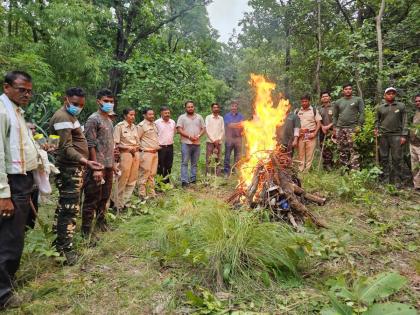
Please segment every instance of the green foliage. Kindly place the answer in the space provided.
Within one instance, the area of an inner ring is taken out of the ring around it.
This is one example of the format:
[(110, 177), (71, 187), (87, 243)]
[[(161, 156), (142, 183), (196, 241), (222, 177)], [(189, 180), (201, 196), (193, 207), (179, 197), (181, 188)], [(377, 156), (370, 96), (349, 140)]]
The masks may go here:
[(186, 292), (187, 299), (187, 303), (196, 308), (196, 312), (192, 314), (215, 314), (226, 313), (222, 312), (226, 310), (222, 302), (217, 299), (211, 292), (205, 289), (200, 289), (200, 295), (196, 295), (191, 291)]
[(44, 223), (38, 218), (38, 224), (40, 225), (40, 229), (34, 229), (30, 230), (26, 233), (25, 240), (24, 255), (34, 255), (38, 257), (45, 258), (54, 258), (57, 262), (62, 262), (64, 257), (60, 257), (60, 255), (53, 244), (53, 240), (55, 239), (55, 235), (52, 231), (51, 226)]
[(354, 142), (356, 146), (358, 152), (360, 156), (361, 167), (371, 167), (375, 162), (375, 139), (374, 134), (376, 113), (376, 109), (372, 106), (365, 106), (365, 122), (360, 132), (355, 134)]
[(341, 276), (333, 280), (327, 281), (331, 288), (329, 296), (333, 308), (327, 307), (322, 310), (321, 314), (325, 315), (332, 314), (344, 315), (361, 314), (365, 315), (382, 314), (398, 314), (415, 315), (417, 311), (412, 307), (404, 304), (396, 303), (375, 303), (390, 296), (400, 290), (407, 282), (405, 278), (396, 273), (390, 272), (385, 272), (372, 277), (367, 277), (361, 276), (354, 279), (349, 283)]
[(61, 93), (42, 93), (35, 96), (33, 101), (25, 112), (27, 120), (32, 121), (37, 127), (37, 131), (42, 133), (47, 136), (49, 132), (49, 121), (52, 116), (58, 108), (62, 107), (62, 103), (60, 99)]
[(375, 201), (370, 198), (373, 197), (373, 191), (376, 186), (376, 181), (381, 171), (378, 167), (374, 167), (369, 169), (363, 169), (359, 171), (351, 171), (348, 176), (342, 176), (340, 179), (340, 185), (337, 186), (337, 192), (339, 196), (345, 200), (352, 200), (356, 202), (361, 202), (370, 204)]
[(163, 104), (169, 104), (173, 110), (174, 117), (184, 111), (184, 101), (191, 99), (195, 101), (198, 112), (209, 111), (209, 106), (216, 98), (216, 92), (224, 89), (223, 83), (214, 79), (209, 73), (204, 63), (193, 55), (188, 53), (181, 53), (173, 54), (158, 52), (158, 47), (148, 50), (149, 54), (136, 56), (129, 62), (122, 67), (127, 74), (127, 83), (122, 95), (122, 102), (137, 107), (142, 107), (146, 105), (152, 105), (157, 111)]
[(269, 285), (273, 281), (278, 281), (290, 276), (296, 276), (298, 272), (298, 263), (306, 256), (305, 251), (307, 244), (304, 236), (295, 234), (286, 226), (269, 222), (261, 223), (257, 215), (251, 212), (237, 212), (230, 210), (227, 206), (220, 203), (204, 200), (199, 202), (183, 204), (180, 210), (176, 214), (167, 216), (159, 220), (158, 238), (160, 239), (159, 253), (166, 262), (176, 261), (189, 264), (194, 272), (213, 286), (237, 285), (243, 282), (261, 286)]

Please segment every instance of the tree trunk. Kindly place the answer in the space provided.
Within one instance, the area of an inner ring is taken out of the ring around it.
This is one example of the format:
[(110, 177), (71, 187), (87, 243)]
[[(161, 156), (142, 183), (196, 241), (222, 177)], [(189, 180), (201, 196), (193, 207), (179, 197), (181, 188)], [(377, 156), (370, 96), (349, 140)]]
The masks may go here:
[(319, 96), (321, 92), (320, 81), (321, 58), (322, 43), (321, 42), (321, 1), (317, 0), (317, 30), (318, 50), (317, 63), (316, 67), (315, 78), (316, 91), (318, 96)]
[(290, 82), (289, 77), (291, 62), (291, 48), (289, 36), (290, 36), (290, 28), (288, 24), (288, 22), (286, 26), (285, 24), (286, 45), (285, 50), (285, 78), (284, 82), (285, 90), (285, 94), (287, 98), (290, 98)]
[(381, 3), (378, 15), (375, 17), (376, 23), (377, 40), (378, 52), (378, 69), (377, 90), (377, 99), (378, 103), (380, 102), (383, 88), (382, 74), (383, 70), (383, 43), (382, 36), (381, 21), (384, 13), (385, 5), (385, 0), (382, 0)]

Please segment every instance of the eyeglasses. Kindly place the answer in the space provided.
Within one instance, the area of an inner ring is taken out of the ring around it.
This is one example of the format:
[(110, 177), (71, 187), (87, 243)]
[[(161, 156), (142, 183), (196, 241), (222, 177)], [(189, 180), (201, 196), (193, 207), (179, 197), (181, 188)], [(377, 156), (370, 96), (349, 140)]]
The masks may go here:
[(32, 89), (28, 89), (21, 87), (16, 87), (12, 85), (12, 89), (13, 88), (19, 92), (20, 94), (25, 95), (25, 94), (32, 95), (33, 93)]

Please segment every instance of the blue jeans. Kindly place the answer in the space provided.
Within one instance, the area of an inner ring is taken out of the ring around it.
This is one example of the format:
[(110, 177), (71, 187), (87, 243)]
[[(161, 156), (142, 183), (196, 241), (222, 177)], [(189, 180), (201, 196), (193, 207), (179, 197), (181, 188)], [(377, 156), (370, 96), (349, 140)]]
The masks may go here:
[[(199, 159), (200, 153), (200, 145), (188, 144), (182, 143), (181, 146), (182, 159), (181, 164), (181, 182), (184, 183), (195, 182), (197, 174), (197, 164)], [(189, 177), (188, 175), (188, 164), (191, 160), (191, 172)]]
[(239, 160), (241, 156), (242, 144), (242, 137), (237, 137), (225, 142), (225, 153), (224, 166), (224, 170), (225, 174), (230, 174), (231, 168), (230, 163), (232, 151), (234, 152), (234, 163), (236, 164)]

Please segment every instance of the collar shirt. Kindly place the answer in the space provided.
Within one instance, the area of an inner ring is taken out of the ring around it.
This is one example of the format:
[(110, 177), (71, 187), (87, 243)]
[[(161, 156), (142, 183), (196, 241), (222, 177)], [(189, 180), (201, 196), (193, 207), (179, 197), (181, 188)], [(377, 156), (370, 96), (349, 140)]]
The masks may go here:
[(229, 127), (229, 124), (234, 123), (238, 123), (244, 121), (244, 116), (240, 113), (232, 114), (234, 113), (230, 112), (226, 114), (225, 113), (224, 119), (226, 134), (226, 138), (229, 139), (242, 137), (242, 128), (235, 128)]
[(375, 125), (381, 135), (408, 135), (407, 122), (407, 114), (404, 103), (394, 101), (393, 103), (384, 102), (377, 108)]
[(125, 120), (120, 122), (115, 126), (113, 136), (115, 144), (120, 144), (126, 146), (139, 146), (139, 141), (140, 143), (139, 137), (138, 128), (133, 122), (131, 125), (126, 121)]
[[(201, 115), (197, 114), (191, 115), (187, 115), (186, 113), (181, 115), (180, 115), (177, 122), (177, 127), (181, 127), (185, 133), (186, 133), (191, 136), (198, 136), (202, 130), (203, 129), (205, 128), (205, 123)], [(185, 137), (181, 136), (181, 142), (187, 144), (193, 144), (197, 145), (200, 144), (199, 139), (198, 141), (193, 143), (191, 140)]]
[(154, 122), (150, 122), (146, 120), (144, 120), (138, 124), (138, 132), (140, 143), (140, 149), (143, 150), (157, 150), (160, 148), (158, 138), (158, 130), (156, 125)]
[(321, 122), (323, 126), (326, 126), (332, 123), (333, 111), (333, 109), (330, 103), (328, 104), (320, 107), (319, 112), (322, 118), (322, 120)]
[(322, 118), (318, 111), (311, 106), (306, 110), (300, 109), (297, 114), (300, 120), (302, 129), (307, 129), (311, 131), (316, 129), (317, 122), (322, 120)]
[[(15, 117), (12, 119), (9, 116), (9, 111), (1, 100), (0, 103), (0, 198), (10, 198), (10, 187), (8, 183), (7, 174), (26, 174), (26, 172), (35, 170), (38, 166), (38, 152), (28, 129), (23, 115), (24, 111), (13, 103), (11, 108)], [(12, 128), (14, 128), (14, 132), (19, 140), (15, 141), (10, 141), (11, 139)], [(17, 153), (19, 156), (13, 156), (13, 152)], [(13, 125), (11, 122), (13, 120)]]
[(176, 128), (176, 124), (174, 120), (170, 119), (166, 121), (161, 118), (160, 118), (155, 121), (158, 131), (158, 135), (159, 145), (164, 146), (171, 145), (174, 143), (174, 139)]
[(224, 136), (224, 120), (222, 116), (218, 115), (211, 114), (206, 117), (205, 122), (206, 132), (208, 137), (207, 142), (212, 143), (215, 141), (222, 141), (222, 140)]
[(85, 124), (85, 135), (89, 148), (95, 148), (96, 154), (96, 161), (108, 168), (113, 166), (114, 162), (113, 149), (114, 149), (113, 132), (113, 125), (111, 120), (108, 115), (105, 116), (100, 114), (99, 112), (95, 112), (88, 118)]

